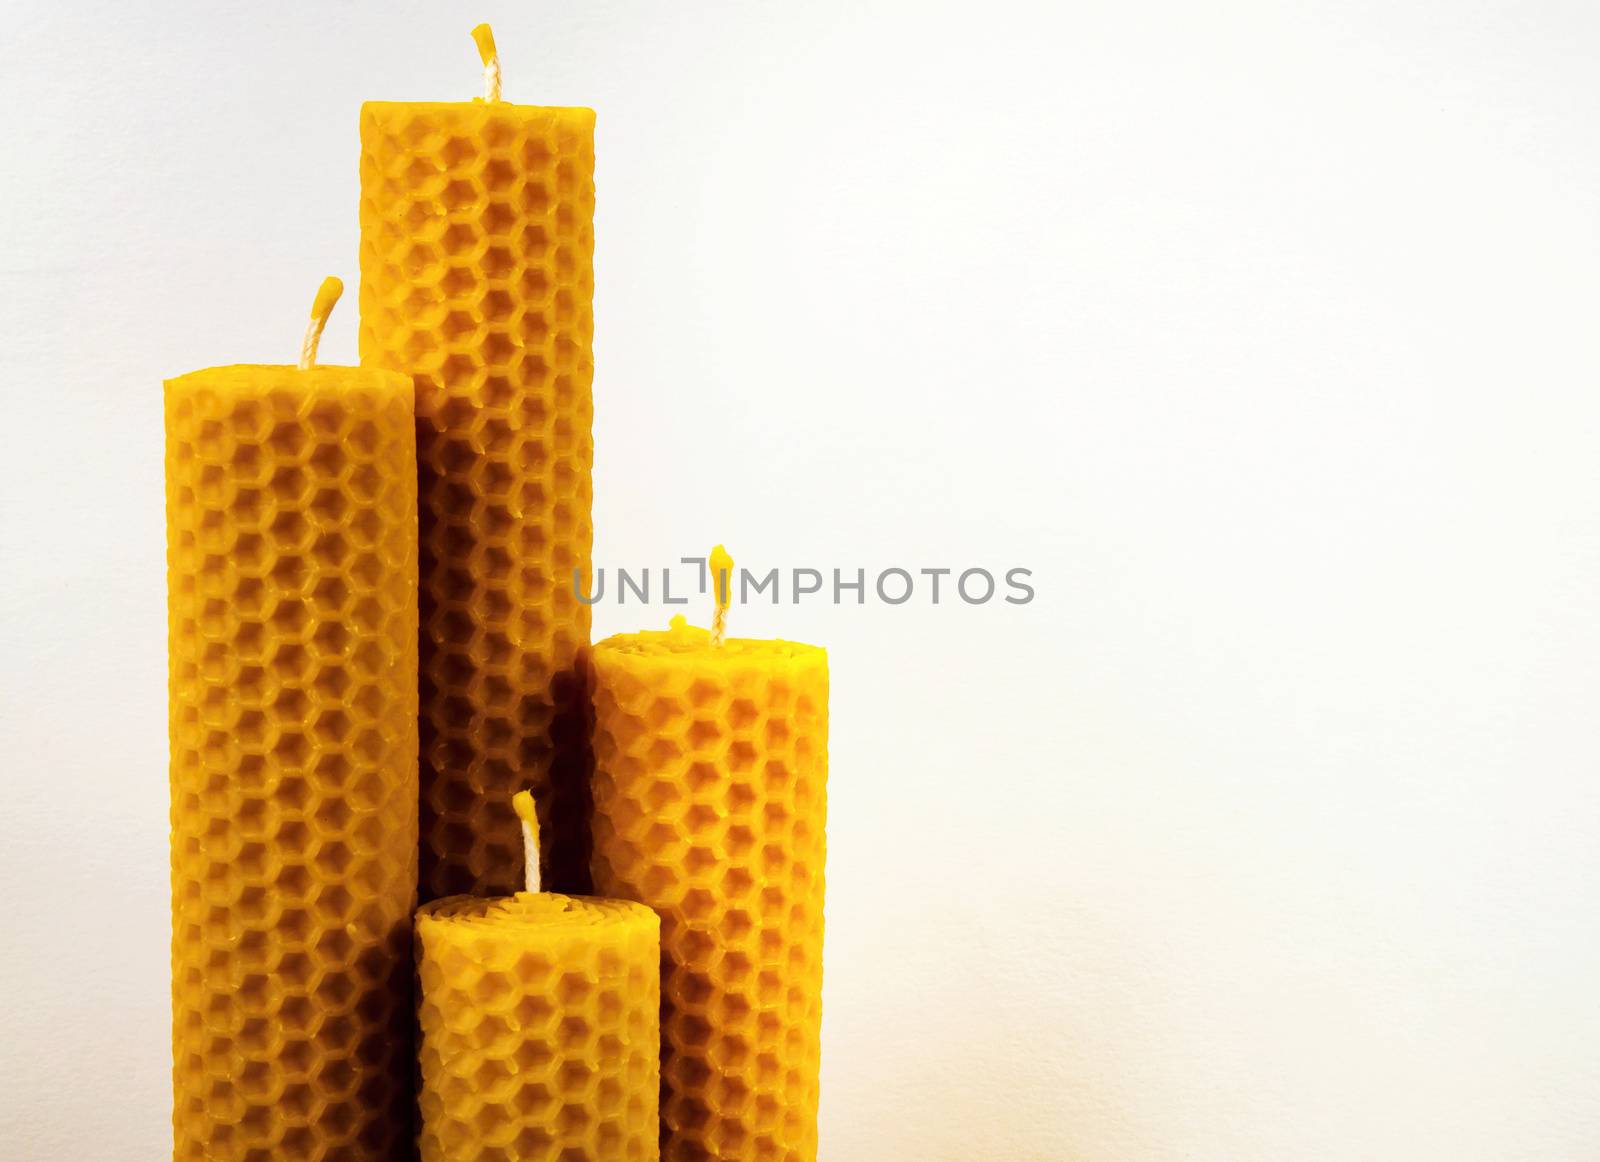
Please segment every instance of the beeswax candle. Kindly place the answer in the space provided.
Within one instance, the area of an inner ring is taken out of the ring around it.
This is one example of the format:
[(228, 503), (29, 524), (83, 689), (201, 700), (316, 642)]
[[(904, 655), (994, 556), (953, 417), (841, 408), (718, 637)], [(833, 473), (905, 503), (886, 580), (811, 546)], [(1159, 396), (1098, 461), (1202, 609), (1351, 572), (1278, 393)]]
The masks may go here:
[(492, 1157), (532, 1162), (650, 1162), (658, 1158), (660, 923), (642, 904), (539, 892), (534, 804), (526, 792), (519, 792), (517, 805), (529, 842), (527, 891), (503, 898), (449, 897), (424, 906), (417, 915), (417, 939), (420, 982), (422, 1155), (424, 1162), (471, 1162)]
[(731, 562), (719, 547), (713, 558), (719, 591), (713, 632), (692, 628), (676, 617), (670, 630), (614, 636), (594, 646), (595, 698), (594, 877), (599, 892), (647, 903), (663, 917), (662, 1155), (665, 1160), (812, 1160), (816, 1157), (826, 809), (828, 674), (825, 650), (809, 645), (722, 637)]
[(587, 578), (591, 555), (593, 111), (519, 106), (498, 100), (499, 64), (486, 28), (477, 31), (488, 71), (489, 99), (460, 103), (366, 103), (361, 111), (361, 355), (363, 364), (405, 371), (416, 382), (421, 530), (421, 895), (424, 900), (454, 893), (503, 894), (516, 890), (522, 866), (519, 828), (507, 805), (513, 791), (531, 782), (545, 831), (545, 877), (559, 889), (587, 887), (588, 720), (579, 659), (589, 643), (590, 611), (573, 593), (573, 570)]
[(299, 367), (233, 366), (193, 372), (164, 385), (169, 586), (174, 1157), (180, 1159), (336, 1158), (386, 1160), (406, 1155), (412, 1141), (411, 932), (416, 870), (416, 508), (412, 386), (405, 376), (379, 370), (314, 366), (317, 337), (340, 288), (330, 279), (318, 295)]

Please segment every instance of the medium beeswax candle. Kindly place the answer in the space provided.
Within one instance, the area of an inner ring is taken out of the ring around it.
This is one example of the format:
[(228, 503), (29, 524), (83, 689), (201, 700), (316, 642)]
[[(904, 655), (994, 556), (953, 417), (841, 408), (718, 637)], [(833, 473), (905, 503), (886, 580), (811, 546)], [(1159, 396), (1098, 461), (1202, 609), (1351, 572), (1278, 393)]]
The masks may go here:
[(713, 632), (692, 628), (676, 617), (669, 631), (612, 636), (594, 647), (595, 694), (594, 876), (598, 891), (647, 903), (661, 915), (663, 927), (662, 1157), (667, 1160), (812, 1160), (816, 1156), (823, 923), (828, 701), (826, 651), (792, 642), (722, 638), (731, 563), (719, 547), (713, 558), (719, 598)]
[(587, 887), (588, 720), (579, 659), (589, 643), (590, 612), (574, 593), (574, 568), (587, 578), (591, 555), (593, 111), (519, 106), (498, 100), (499, 66), (485, 27), (477, 35), (489, 70), (489, 99), (462, 103), (366, 103), (361, 111), (361, 353), (363, 364), (405, 371), (416, 381), (421, 520), (421, 895), (424, 900), (454, 893), (503, 894), (516, 890), (521, 872), (520, 831), (507, 805), (513, 791), (531, 782), (545, 831), (546, 878), (558, 889)]
[(194, 372), (165, 383), (170, 683), (173, 1051), (175, 1158), (201, 1160), (288, 1158), (392, 1159), (405, 1156), (412, 1142), (411, 932), (416, 870), (416, 517), (412, 386), (406, 376), (375, 370), (313, 366), (317, 337), (340, 288), (329, 279), (318, 296), (299, 367), (233, 366)]
[(523, 1162), (644, 1162), (658, 1158), (660, 923), (642, 904), (539, 892), (534, 802), (520, 791), (517, 806), (530, 841), (528, 890), (503, 898), (449, 897), (424, 906), (417, 915), (417, 941), (420, 982), (422, 1155), (424, 1162), (473, 1162), (491, 1157)]

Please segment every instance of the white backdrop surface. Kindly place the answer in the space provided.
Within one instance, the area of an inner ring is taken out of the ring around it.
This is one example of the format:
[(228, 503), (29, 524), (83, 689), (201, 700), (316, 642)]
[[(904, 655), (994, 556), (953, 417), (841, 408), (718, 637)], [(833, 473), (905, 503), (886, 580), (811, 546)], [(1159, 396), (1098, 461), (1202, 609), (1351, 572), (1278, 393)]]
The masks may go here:
[[(480, 86), (469, 25), (493, 21), (511, 100), (598, 108), (596, 564), (658, 567), (722, 540), (751, 568), (1032, 568), (1032, 604), (808, 604), (735, 608), (733, 632), (827, 644), (834, 678), (822, 1158), (828, 1160), (1593, 1162), (1600, 1154), (1600, 605), (1600, 9), (1589, 3), (951, 3), (447, 4), (11, 3), (0, 80), (6, 127), (0, 193), (0, 553), (0, 877), (10, 896), (0, 944), (0, 1155), (147, 1162), (169, 1150), (162, 377), (218, 362), (291, 360), (320, 276), (356, 277), (357, 108), (362, 99), (466, 99)], [(664, 623), (668, 610), (604, 604), (596, 634)], [(355, 359), (354, 293), (329, 326), (324, 361)]]

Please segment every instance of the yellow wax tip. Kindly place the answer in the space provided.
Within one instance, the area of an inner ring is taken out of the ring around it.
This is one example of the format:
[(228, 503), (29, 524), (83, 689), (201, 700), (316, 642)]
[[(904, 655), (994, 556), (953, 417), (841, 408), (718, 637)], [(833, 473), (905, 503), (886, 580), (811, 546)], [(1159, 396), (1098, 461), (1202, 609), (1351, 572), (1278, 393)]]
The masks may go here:
[(733, 560), (722, 544), (718, 544), (712, 551), (709, 558), (709, 566), (711, 570), (716, 604), (719, 613), (725, 611), (730, 603), (731, 579)]
[(522, 790), (512, 795), (512, 805), (515, 812), (521, 821), (531, 827), (537, 827), (537, 818), (535, 805), (531, 793), (527, 790)]
[(343, 282), (337, 277), (329, 276), (323, 280), (312, 305), (310, 317), (319, 323), (325, 323), (332, 310), (343, 294)]
[(488, 23), (482, 23), (472, 30), (471, 35), (479, 51), (482, 63), (487, 66), (492, 59), (497, 55), (495, 42), (491, 28)]

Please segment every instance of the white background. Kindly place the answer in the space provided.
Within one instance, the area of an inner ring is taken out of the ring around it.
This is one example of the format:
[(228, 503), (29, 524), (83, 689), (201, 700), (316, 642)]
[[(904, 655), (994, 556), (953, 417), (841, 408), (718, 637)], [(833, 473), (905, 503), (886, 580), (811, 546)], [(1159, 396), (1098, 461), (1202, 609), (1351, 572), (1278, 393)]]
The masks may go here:
[[(155, 1159), (169, 1151), (162, 378), (212, 363), (292, 360), (317, 280), (337, 272), (353, 287), (329, 329), (323, 361), (354, 360), (358, 102), (472, 97), (481, 83), (469, 25), (494, 21), (511, 100), (598, 108), (596, 564), (658, 567), (722, 540), (751, 568), (1031, 567), (1033, 604), (736, 608), (734, 632), (827, 644), (834, 678), (822, 1157), (827, 1160), (1560, 1161), (1600, 1158), (1600, 615), (1600, 12), (1590, 3), (851, 3), (71, 4), (12, 1), (5, 10), (0, 258), (0, 613), (0, 879), (10, 895), (0, 945), (0, 1153), (11, 1159)], [(663, 624), (667, 610), (605, 605), (596, 633)]]

